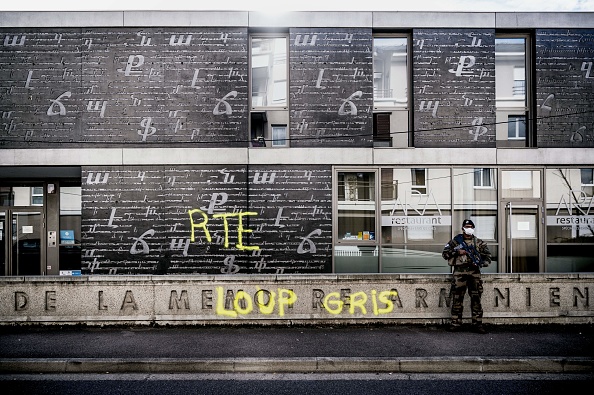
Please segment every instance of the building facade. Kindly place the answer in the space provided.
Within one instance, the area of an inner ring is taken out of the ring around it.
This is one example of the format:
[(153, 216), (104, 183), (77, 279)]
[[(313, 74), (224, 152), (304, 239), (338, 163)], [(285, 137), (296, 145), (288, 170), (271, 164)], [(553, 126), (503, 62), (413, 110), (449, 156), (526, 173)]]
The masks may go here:
[(477, 224), (477, 236), (487, 241), (494, 255), (487, 273), (555, 273), (594, 272), (594, 13), (512, 13), (316, 12), (293, 13), (273, 19), (253, 12), (135, 12), (56, 13), (0, 12), (0, 111), (3, 117), (0, 132), (0, 274), (8, 276), (94, 274), (237, 274), (450, 273), (440, 251), (468, 217)]

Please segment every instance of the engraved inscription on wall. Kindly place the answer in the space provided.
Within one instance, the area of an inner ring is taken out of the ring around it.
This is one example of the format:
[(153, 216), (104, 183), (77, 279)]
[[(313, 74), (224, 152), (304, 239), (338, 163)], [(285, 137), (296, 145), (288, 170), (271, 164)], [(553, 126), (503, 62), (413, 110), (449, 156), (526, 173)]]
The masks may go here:
[(255, 272), (299, 273), (320, 272), (331, 272), (332, 241), (331, 234), (332, 192), (331, 171), (328, 167), (312, 166), (250, 166), (249, 211), (256, 213), (251, 219), (251, 225), (254, 230), (252, 243), (261, 247), (253, 252)]
[(230, 28), (171, 28), (103, 29), (3, 29), (0, 35), (0, 110), (9, 126), (0, 130), (2, 141), (12, 147), (54, 144), (80, 146), (80, 142), (101, 146), (123, 143), (142, 146), (163, 144), (181, 146), (195, 145), (222, 146), (246, 146), (247, 114), (247, 30)]
[(292, 146), (303, 146), (368, 147), (372, 146), (372, 116), (373, 94), (372, 67), (372, 35), (370, 29), (339, 29), (299, 28), (290, 30), (290, 100), (291, 136), (296, 139), (291, 142)]
[(164, 167), (129, 166), (125, 167), (83, 167), (82, 191), (82, 223), (83, 271), (90, 274), (156, 274), (319, 273), (331, 271), (331, 172), (330, 168), (297, 166), (260, 169), (238, 166)]
[(536, 30), (536, 94), (538, 119), (537, 124), (537, 138), (539, 147), (594, 147), (594, 111), (591, 106), (594, 101), (594, 29)]
[(413, 84), (414, 110), (414, 147), (495, 147), (495, 58), (494, 54), (495, 32), (491, 29), (421, 29), (413, 31)]

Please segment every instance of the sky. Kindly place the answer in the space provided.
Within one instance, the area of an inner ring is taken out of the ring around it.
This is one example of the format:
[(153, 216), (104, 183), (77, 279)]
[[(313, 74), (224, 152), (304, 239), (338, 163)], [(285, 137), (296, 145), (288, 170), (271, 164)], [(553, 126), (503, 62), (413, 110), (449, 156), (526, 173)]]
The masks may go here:
[(337, 0), (299, 0), (295, 1), (281, 0), (177, 0), (171, 1), (153, 0), (3, 0), (0, 5), (0, 11), (97, 11), (112, 10), (117, 11), (140, 10), (186, 10), (190, 11), (205, 10), (227, 10), (280, 12), (285, 11), (440, 11), (502, 11), (519, 12), (524, 11), (539, 12), (577, 12), (594, 11), (594, 0), (415, 0), (365, 0), (361, 1)]

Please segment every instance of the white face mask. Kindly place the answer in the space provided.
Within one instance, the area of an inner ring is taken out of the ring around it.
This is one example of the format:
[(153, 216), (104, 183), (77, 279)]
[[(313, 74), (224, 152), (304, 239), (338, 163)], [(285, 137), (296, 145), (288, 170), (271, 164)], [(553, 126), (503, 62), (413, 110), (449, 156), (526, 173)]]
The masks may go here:
[(474, 233), (474, 228), (463, 228), (464, 233), (467, 235), (472, 236)]

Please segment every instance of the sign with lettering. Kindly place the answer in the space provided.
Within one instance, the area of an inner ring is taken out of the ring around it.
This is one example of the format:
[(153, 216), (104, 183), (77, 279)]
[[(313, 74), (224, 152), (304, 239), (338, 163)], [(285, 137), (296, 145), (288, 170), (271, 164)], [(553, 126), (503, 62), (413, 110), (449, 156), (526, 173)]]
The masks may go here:
[(381, 226), (424, 226), (428, 225), (435, 226), (451, 226), (451, 216), (382, 216)]
[[(349, 322), (387, 320), (401, 322), (443, 323), (449, 320), (452, 300), (450, 293), (450, 275), (425, 275), (403, 277), (399, 275), (369, 276), (358, 275), (301, 277), (288, 275), (271, 277), (252, 276), (249, 281), (228, 276), (205, 277), (195, 276), (155, 276), (79, 277), (76, 282), (64, 277), (47, 278), (31, 283), (0, 279), (0, 323), (26, 322), (82, 322), (93, 324), (127, 322), (146, 323), (228, 322), (255, 321), (279, 322), (299, 320), (311, 323), (340, 320)], [(593, 320), (594, 284), (591, 278), (577, 278), (569, 274), (530, 275), (497, 273), (483, 275), (484, 287), (482, 301), (485, 322), (507, 323), (587, 323)], [(470, 320), (470, 308), (465, 308), (465, 319)]]

